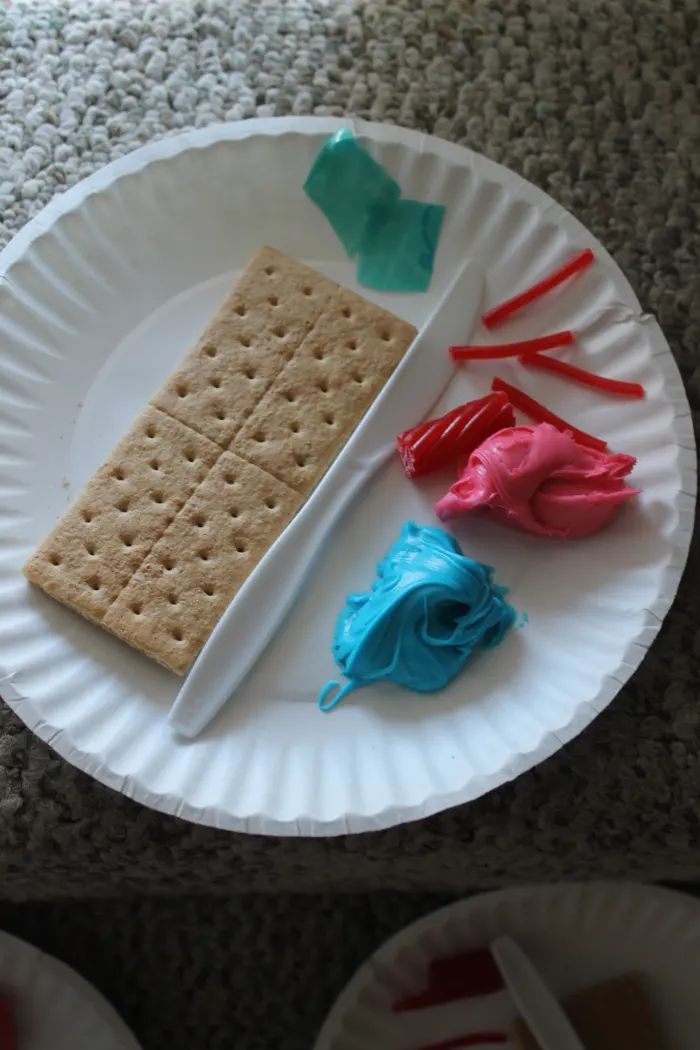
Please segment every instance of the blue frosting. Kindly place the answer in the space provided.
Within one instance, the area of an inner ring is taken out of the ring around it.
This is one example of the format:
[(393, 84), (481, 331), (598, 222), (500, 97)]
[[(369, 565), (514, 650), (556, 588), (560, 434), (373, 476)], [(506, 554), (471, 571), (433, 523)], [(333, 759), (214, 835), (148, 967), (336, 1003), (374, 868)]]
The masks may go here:
[(454, 537), (439, 528), (421, 526), (409, 521), (404, 524), (400, 537), (377, 567), (377, 577), (370, 592), (349, 595), (336, 624), (332, 652), (347, 681), (336, 695), (332, 695), (341, 684), (335, 680), (324, 685), (318, 700), (320, 710), (328, 711), (352, 690), (384, 678), (417, 692), (430, 692), (441, 689), (462, 670), (476, 649), (496, 647), (517, 618), (515, 611), (504, 599), (506, 589), (492, 582), (493, 569), (463, 555)]

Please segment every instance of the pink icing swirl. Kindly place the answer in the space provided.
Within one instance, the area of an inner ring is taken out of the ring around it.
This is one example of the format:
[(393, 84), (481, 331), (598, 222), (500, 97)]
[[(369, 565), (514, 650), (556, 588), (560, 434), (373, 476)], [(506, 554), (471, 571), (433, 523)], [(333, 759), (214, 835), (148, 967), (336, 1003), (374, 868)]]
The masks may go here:
[(633, 456), (601, 452), (578, 444), (569, 432), (563, 433), (546, 422), (535, 426), (525, 426), (503, 429), (487, 439), (472, 453), (454, 485), (434, 507), (438, 516), (443, 522), (458, 515), (479, 512), (500, 523), (542, 536), (557, 539), (575, 539), (591, 535), (609, 524), (621, 504), (640, 492), (625, 483), (624, 479), (632, 470), (636, 461)]

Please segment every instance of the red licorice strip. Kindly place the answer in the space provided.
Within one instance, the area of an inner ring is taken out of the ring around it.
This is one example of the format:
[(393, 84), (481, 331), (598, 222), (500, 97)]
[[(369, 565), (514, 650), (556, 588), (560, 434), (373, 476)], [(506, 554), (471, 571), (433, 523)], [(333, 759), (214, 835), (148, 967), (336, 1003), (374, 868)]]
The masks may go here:
[(570, 260), (542, 279), (520, 293), (492, 308), (482, 315), (481, 320), (487, 328), (492, 329), (528, 305), (565, 281), (587, 268), (594, 260), (594, 255), (591, 249), (585, 249), (573, 256)]
[(443, 467), (457, 457), (469, 454), (489, 436), (499, 430), (514, 425), (514, 416), (505, 394), (492, 394), (483, 398), (469, 402), (454, 409), (439, 418), (424, 422), (398, 436), (397, 446), (407, 478), (413, 478)]
[(579, 384), (613, 394), (639, 399), (645, 396), (644, 388), (639, 383), (615, 380), (583, 369), (558, 359), (543, 357), (536, 354), (521, 356), (520, 361), (523, 365), (548, 371), (564, 376)]
[(489, 950), (482, 949), (477, 951), (467, 953), (431, 962), (428, 971), (428, 989), (418, 994), (398, 1000), (392, 1006), (393, 1012), (402, 1012), (434, 1006), (461, 999), (491, 994), (501, 990), (504, 986), (501, 974)]
[(506, 1034), (498, 1032), (477, 1032), (447, 1040), (445, 1041), (420, 1048), (420, 1050), (456, 1050), (477, 1045), (492, 1044), (503, 1044), (507, 1042), (507, 1038)]
[(455, 361), (486, 360), (505, 358), (523, 355), (528, 356), (536, 353), (569, 345), (574, 342), (574, 333), (569, 329), (528, 340), (489, 346), (450, 346), (449, 351)]
[(519, 409), (537, 422), (547, 422), (562, 431), (570, 431), (578, 443), (602, 451), (606, 451), (607, 443), (596, 437), (578, 429), (551, 411), (521, 390), (505, 382), (499, 377), (495, 377), (492, 382), (492, 390), (505, 392), (514, 408)]

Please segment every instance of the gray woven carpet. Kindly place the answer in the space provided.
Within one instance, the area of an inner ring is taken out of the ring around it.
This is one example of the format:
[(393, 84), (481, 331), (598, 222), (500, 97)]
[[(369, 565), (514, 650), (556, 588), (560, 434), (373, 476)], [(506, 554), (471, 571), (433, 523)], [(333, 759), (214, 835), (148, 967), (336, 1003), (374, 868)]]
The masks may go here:
[(252, 896), (219, 900), (214, 909), (210, 898), (193, 898), (105, 901), (22, 905), (21, 909), (0, 903), (0, 927), (20, 935), (69, 963), (98, 987), (128, 1023), (146, 1050), (309, 1050), (327, 1011), (356, 968), (391, 934), (447, 901), (430, 895), (379, 893), (353, 896)]
[[(528, 176), (570, 209), (606, 244), (628, 275), (645, 307), (657, 312), (688, 383), (695, 411), (700, 410), (700, 305), (697, 177), (700, 173), (700, 121), (697, 67), (700, 39), (696, 0), (378, 0), (374, 2), (144, 3), (140, 0), (13, 3), (0, 18), (0, 208), (5, 240), (52, 196), (115, 157), (157, 136), (210, 122), (270, 114), (355, 112), (365, 117), (410, 125), (468, 145)], [(695, 553), (676, 605), (643, 667), (604, 715), (564, 751), (513, 784), (467, 807), (400, 829), (348, 839), (279, 841), (217, 833), (144, 810), (70, 768), (24, 730), (7, 709), (0, 712), (0, 883), (5, 896), (110, 894), (127, 889), (154, 892), (397, 887), (448, 890), (532, 879), (599, 875), (683, 879), (700, 874), (700, 630), (700, 564)]]

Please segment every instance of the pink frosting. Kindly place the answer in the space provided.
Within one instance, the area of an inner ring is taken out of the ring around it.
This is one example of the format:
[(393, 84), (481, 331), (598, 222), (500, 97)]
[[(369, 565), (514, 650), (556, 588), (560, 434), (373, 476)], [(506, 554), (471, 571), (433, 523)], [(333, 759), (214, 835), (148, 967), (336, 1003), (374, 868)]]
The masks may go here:
[(472, 453), (454, 485), (435, 507), (438, 517), (444, 521), (461, 514), (480, 512), (503, 524), (550, 538), (575, 539), (593, 534), (608, 524), (621, 504), (639, 492), (625, 483), (624, 479), (634, 467), (636, 460), (627, 454), (609, 454), (577, 444), (570, 432), (563, 433), (546, 422), (535, 426), (525, 426), (503, 429), (487, 439)]

